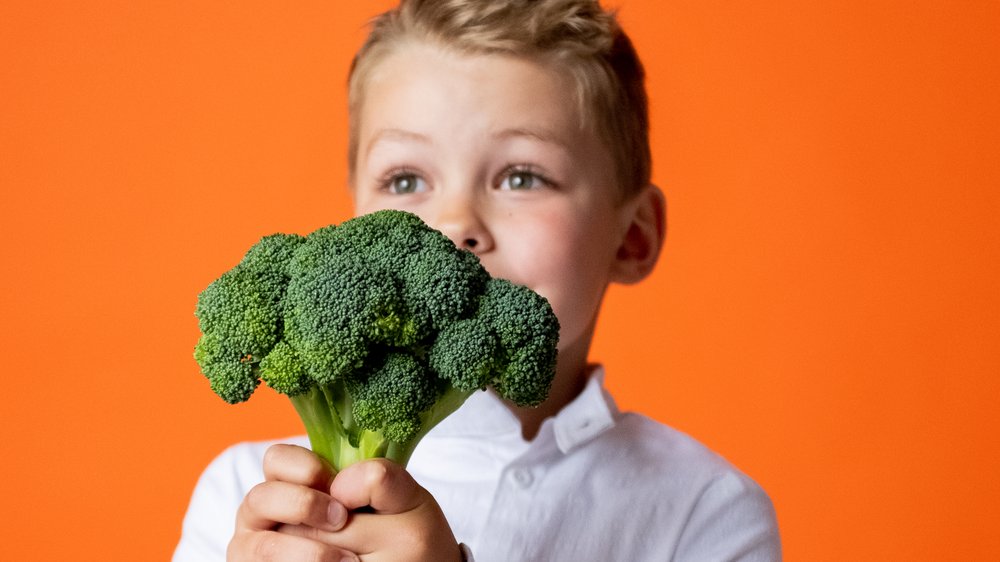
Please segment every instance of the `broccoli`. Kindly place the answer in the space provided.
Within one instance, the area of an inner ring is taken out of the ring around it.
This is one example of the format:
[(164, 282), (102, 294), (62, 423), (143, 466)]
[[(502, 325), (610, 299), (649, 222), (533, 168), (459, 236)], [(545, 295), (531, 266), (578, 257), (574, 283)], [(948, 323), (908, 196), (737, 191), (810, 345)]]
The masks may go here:
[(547, 300), (531, 290), (502, 279), (491, 278), (474, 254), (457, 248), (448, 238), (409, 213), (387, 209), (316, 230), (308, 236), (277, 234), (261, 238), (235, 267), (210, 284), (199, 296), (196, 311), (201, 333), (194, 355), (213, 391), (229, 404), (247, 401), (262, 380), (273, 389), (289, 397), (305, 425), (313, 450), (338, 469), (364, 459), (384, 456), (405, 466), (419, 440), (434, 426), (461, 406), (473, 392), (492, 387), (499, 395), (521, 406), (534, 406), (545, 400), (554, 375), (559, 324)]

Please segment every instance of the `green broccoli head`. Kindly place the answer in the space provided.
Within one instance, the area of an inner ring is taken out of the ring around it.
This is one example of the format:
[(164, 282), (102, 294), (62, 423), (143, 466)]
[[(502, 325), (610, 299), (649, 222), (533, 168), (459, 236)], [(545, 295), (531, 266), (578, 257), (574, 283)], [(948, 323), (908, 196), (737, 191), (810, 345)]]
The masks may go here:
[(506, 364), (506, 355), (490, 322), (477, 316), (455, 321), (441, 331), (430, 350), (428, 360), (431, 367), (438, 375), (459, 390), (472, 391), (484, 388), (495, 380)]
[(348, 388), (354, 400), (354, 417), (358, 425), (365, 430), (382, 433), (391, 441), (399, 443), (409, 442), (420, 432), (421, 424), (420, 414), (432, 406), (443, 390), (426, 367), (411, 354), (391, 352), (375, 365), (363, 381), (354, 381)]
[(529, 289), (489, 276), (474, 254), (457, 248), (448, 238), (408, 212), (380, 211), (315, 231), (307, 237), (280, 234), (264, 238), (247, 252), (243, 260), (201, 293), (196, 310), (202, 334), (194, 355), (215, 392), (230, 404), (248, 399), (262, 380), (273, 389), (289, 396), (303, 419), (315, 450), (339, 467), (372, 456), (385, 456), (404, 463), (418, 441), (429, 429), (460, 406), (472, 392), (491, 386), (502, 396), (522, 405), (536, 405), (545, 399), (554, 374), (559, 325), (547, 301)]
[(559, 328), (558, 321), (547, 300), (530, 289), (502, 279), (493, 279), (488, 285), (482, 299), (478, 316), (489, 321), (502, 349), (503, 365), (498, 368), (490, 383), (500, 395), (520, 405), (535, 406), (541, 403), (547, 395), (555, 367)]
[(278, 234), (266, 237), (252, 247), (239, 264), (210, 285), (199, 295), (196, 311), (202, 336), (196, 347), (195, 356), (209, 380), (213, 390), (230, 404), (247, 400), (259, 383), (258, 365), (281, 339), (283, 331), (283, 300), (288, 281), (287, 266), (294, 250), (304, 240), (300, 236)]

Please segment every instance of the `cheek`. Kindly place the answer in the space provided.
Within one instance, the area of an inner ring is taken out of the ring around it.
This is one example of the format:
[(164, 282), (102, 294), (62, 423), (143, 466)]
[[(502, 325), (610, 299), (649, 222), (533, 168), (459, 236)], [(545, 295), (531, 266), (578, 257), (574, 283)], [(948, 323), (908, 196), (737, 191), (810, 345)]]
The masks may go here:
[(512, 244), (517, 248), (505, 258), (510, 278), (516, 282), (527, 285), (547, 298), (558, 316), (562, 327), (562, 345), (574, 341), (588, 329), (598, 310), (607, 282), (608, 261), (605, 246), (597, 243), (584, 231), (574, 232), (572, 226), (550, 222), (545, 224), (560, 227), (542, 232), (525, 228), (520, 231)]

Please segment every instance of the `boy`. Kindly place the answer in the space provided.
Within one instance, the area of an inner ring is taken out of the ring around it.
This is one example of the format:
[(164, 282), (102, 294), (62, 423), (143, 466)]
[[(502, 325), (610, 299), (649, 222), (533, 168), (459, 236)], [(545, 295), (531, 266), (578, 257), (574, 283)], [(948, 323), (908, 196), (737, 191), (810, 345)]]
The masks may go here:
[(596, 2), (585, 0), (403, 0), (397, 9), (380, 17), (355, 60), (350, 81), (350, 173), (357, 215), (391, 207), (411, 211), (476, 255), (490, 273), (530, 287), (550, 300), (561, 326), (557, 373), (549, 400), (535, 410), (504, 403), (491, 393), (478, 393), (420, 442), (407, 470), (382, 459), (355, 464), (334, 476), (311, 451), (290, 445), (238, 445), (213, 462), (198, 485), (174, 560), (220, 560), (228, 547), (228, 560), (514, 560), (779, 560), (780, 550), (773, 510), (765, 494), (753, 482), (688, 437), (638, 415), (619, 413), (602, 385), (603, 372), (586, 361), (601, 300), (608, 283), (638, 283), (653, 270), (664, 236), (664, 198), (650, 182), (646, 103), (641, 66), (627, 38)]

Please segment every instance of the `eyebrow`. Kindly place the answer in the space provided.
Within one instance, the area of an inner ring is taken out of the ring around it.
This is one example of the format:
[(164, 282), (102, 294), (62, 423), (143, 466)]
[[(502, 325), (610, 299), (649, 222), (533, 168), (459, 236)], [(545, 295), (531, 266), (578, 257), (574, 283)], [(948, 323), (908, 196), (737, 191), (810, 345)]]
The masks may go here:
[(493, 137), (499, 140), (516, 137), (526, 137), (538, 140), (544, 142), (558, 145), (564, 147), (568, 147), (569, 143), (565, 142), (560, 136), (550, 131), (543, 129), (510, 128), (497, 132)]
[[(570, 144), (557, 135), (545, 129), (509, 128), (496, 133), (492, 136), (498, 140), (505, 140), (511, 138), (525, 137), (552, 144), (565, 148), (569, 148)], [(374, 146), (379, 142), (386, 141), (413, 141), (425, 144), (433, 144), (429, 136), (404, 129), (392, 128), (386, 128), (378, 131), (368, 143), (365, 149), (365, 154), (369, 154)]]
[(429, 136), (403, 129), (391, 128), (379, 130), (371, 139), (365, 148), (365, 154), (370, 153), (373, 146), (379, 142), (384, 140), (395, 141), (414, 141), (426, 144), (431, 144), (432, 142)]

